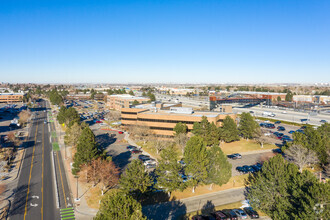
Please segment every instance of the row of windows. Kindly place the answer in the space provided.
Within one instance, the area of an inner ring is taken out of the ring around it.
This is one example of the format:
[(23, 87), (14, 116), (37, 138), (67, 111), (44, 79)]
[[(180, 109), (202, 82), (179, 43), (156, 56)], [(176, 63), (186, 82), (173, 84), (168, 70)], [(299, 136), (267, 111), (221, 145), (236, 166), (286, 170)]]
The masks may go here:
[(193, 124), (196, 122), (190, 121), (184, 121), (170, 120), (154, 119), (150, 119), (138, 118), (138, 121), (142, 121), (155, 122), (171, 123), (175, 123), (176, 124), (180, 122), (184, 124)]
[(121, 118), (121, 120), (135, 121), (137, 121), (137, 119), (129, 118)]
[(130, 114), (137, 115), (137, 112), (121, 112), (121, 114)]

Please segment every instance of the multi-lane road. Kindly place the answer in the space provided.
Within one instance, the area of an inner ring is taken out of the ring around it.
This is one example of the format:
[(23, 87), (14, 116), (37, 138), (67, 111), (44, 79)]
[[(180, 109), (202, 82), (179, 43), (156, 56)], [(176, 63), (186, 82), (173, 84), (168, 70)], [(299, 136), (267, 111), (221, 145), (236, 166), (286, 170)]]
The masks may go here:
[(25, 143), (24, 142), (25, 150), (24, 159), (21, 168), (13, 202), (10, 210), (9, 217), (11, 220), (22, 219), (40, 220), (65, 219), (74, 219), (73, 215), (64, 216), (60, 212), (72, 205), (71, 198), (61, 158), (60, 151), (53, 154), (51, 141), (50, 140), (50, 127), (47, 120), (46, 101), (41, 101), (38, 108), (33, 111), (34, 115), (31, 124), (29, 135)]

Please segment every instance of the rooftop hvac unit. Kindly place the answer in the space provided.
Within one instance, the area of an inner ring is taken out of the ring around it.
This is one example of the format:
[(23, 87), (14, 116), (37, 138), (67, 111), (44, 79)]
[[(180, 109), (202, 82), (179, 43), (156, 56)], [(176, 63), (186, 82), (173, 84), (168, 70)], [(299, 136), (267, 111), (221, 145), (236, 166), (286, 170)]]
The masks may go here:
[(186, 114), (190, 114), (194, 113), (193, 109), (191, 108), (175, 107), (171, 107), (170, 109), (170, 113), (177, 113)]

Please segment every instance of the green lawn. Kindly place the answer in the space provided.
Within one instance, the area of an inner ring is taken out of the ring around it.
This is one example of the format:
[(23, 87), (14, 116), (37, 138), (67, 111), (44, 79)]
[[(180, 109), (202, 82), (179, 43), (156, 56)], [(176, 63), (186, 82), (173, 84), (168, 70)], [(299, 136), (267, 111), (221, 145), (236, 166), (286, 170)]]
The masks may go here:
[(237, 153), (253, 151), (257, 150), (270, 149), (276, 149), (277, 147), (273, 144), (264, 144), (263, 148), (261, 148), (260, 144), (259, 144), (252, 140), (239, 140), (241, 141), (237, 141), (229, 143), (224, 143), (220, 145), (221, 148), (224, 153), (227, 154)]
[(55, 138), (57, 136), (55, 131), (52, 131), (51, 134), (52, 137)]

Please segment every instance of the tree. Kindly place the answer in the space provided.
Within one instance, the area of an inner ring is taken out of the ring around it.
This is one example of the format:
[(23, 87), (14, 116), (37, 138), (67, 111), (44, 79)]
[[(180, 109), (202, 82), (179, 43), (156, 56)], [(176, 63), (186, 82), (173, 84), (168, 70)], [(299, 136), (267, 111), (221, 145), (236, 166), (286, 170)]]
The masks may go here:
[(186, 133), (180, 133), (177, 135), (175, 135), (174, 140), (175, 142), (179, 147), (182, 151), (182, 154), (184, 154), (184, 150), (187, 142), (189, 139)]
[(109, 121), (117, 121), (119, 120), (121, 115), (119, 111), (110, 110), (105, 116), (105, 118)]
[(169, 145), (168, 141), (162, 140), (164, 139), (156, 138), (154, 142), (154, 146), (156, 150), (157, 155), (158, 154), (164, 149), (169, 146)]
[(142, 94), (143, 97), (146, 97), (147, 95), (144, 91)]
[(31, 112), (28, 110), (25, 110), (21, 111), (18, 115), (19, 117), (19, 121), (22, 126), (26, 126), (25, 125), (31, 116)]
[(196, 122), (194, 123), (192, 133), (199, 136), (203, 138), (206, 143), (207, 146), (216, 145), (220, 144), (219, 143), (219, 131), (215, 124), (212, 122), (211, 124), (207, 119), (207, 117), (203, 116), (201, 122)]
[(207, 169), (209, 162), (208, 155), (206, 149), (205, 142), (202, 137), (197, 136), (193, 136), (187, 143), (187, 145), (184, 152), (184, 161), (186, 164), (185, 169), (185, 173), (191, 177), (188, 181), (187, 183), (194, 188), (191, 189), (194, 194), (195, 190), (195, 189), (199, 184), (204, 183), (207, 178), (208, 174), (207, 173)]
[(282, 100), (280, 96), (278, 96), (277, 99), (278, 103), (279, 102)]
[(164, 190), (168, 193), (170, 198), (170, 196), (172, 191), (178, 190), (180, 187), (182, 183), (182, 179), (179, 174), (179, 173), (181, 169), (181, 165), (177, 162), (178, 160), (178, 155), (173, 147), (171, 145), (171, 147), (164, 149), (161, 153), (161, 159), (160, 159), (158, 167), (156, 169), (156, 175), (158, 176), (157, 181), (157, 187)]
[[(329, 213), (329, 205), (324, 206), (329, 200), (330, 192), (329, 183), (319, 183), (317, 179), (313, 174), (306, 170), (300, 173), (297, 166), (285, 160), (281, 155), (277, 155), (264, 163), (261, 172), (249, 176), (247, 183), (247, 198), (249, 200), (252, 207), (266, 213), (271, 219), (320, 219), (326, 217)], [(314, 211), (316, 207), (324, 207), (317, 211), (319, 212)], [(320, 195), (321, 192), (324, 195)]]
[(120, 178), (120, 185), (123, 190), (131, 195), (135, 198), (137, 199), (141, 198), (142, 195), (147, 192), (149, 187), (152, 185), (152, 181), (150, 176), (149, 176), (148, 172), (145, 171), (145, 168), (141, 161), (137, 160), (133, 160), (127, 167), (127, 168)]
[(137, 100), (134, 100), (132, 104), (134, 106), (140, 104)]
[(129, 93), (132, 97), (133, 96), (135, 95), (133, 91), (131, 90), (130, 89)]
[[(78, 123), (77, 122), (72, 125), (72, 126), (67, 128), (65, 134), (66, 132), (65, 138), (64, 136), (64, 141), (66, 145), (70, 145), (71, 146), (76, 147), (77, 144), (80, 136), (82, 132), (82, 126)], [(88, 125), (83, 125), (83, 126), (87, 126)]]
[(94, 159), (100, 155), (100, 153), (98, 150), (97, 144), (95, 140), (95, 137), (92, 131), (89, 127), (85, 127), (82, 131), (82, 132), (78, 140), (77, 149), (77, 150), (74, 156), (74, 160), (72, 172), (74, 175), (78, 172), (79, 172), (81, 165), (86, 164), (90, 162)]
[(230, 116), (226, 116), (224, 120), (223, 121), (223, 125), (220, 129), (220, 136), (221, 140), (222, 140), (228, 143), (230, 142), (239, 140), (238, 132), (237, 127), (235, 122)]
[(94, 217), (95, 220), (114, 219), (118, 220), (123, 219), (135, 220), (140, 219), (142, 220), (147, 219), (143, 216), (142, 211), (142, 205), (129, 195), (126, 194), (122, 192), (116, 192), (111, 194), (111, 193), (106, 194), (102, 199), (100, 208), (95, 218)]
[(187, 125), (181, 122), (177, 123), (175, 127), (173, 129), (174, 133), (175, 131), (174, 135), (176, 136), (182, 133), (186, 134), (188, 131), (188, 129)]
[(101, 178), (100, 172), (101, 170), (101, 164), (102, 162), (100, 157), (96, 159), (94, 159), (88, 164), (87, 169), (87, 181), (90, 182), (90, 181), (93, 182), (93, 187), (94, 187), (100, 182)]
[(299, 171), (302, 172), (303, 169), (306, 165), (311, 164), (316, 164), (318, 161), (318, 159), (315, 152), (300, 145), (293, 145), (288, 148), (288, 149), (284, 151), (285, 155), (288, 159), (290, 161), (297, 165), (299, 167)]
[(240, 134), (243, 138), (250, 139), (254, 138), (256, 135), (258, 128), (259, 130), (259, 125), (253, 118), (250, 113), (245, 113), (244, 111), (241, 115), (238, 129)]
[(269, 142), (267, 138), (265, 137), (263, 133), (261, 133), (261, 134), (255, 137), (256, 142), (260, 144), (260, 145), (262, 149), (264, 144)]
[(291, 91), (288, 91), (285, 97), (285, 101), (292, 102), (293, 98), (293, 95)]
[(103, 186), (102, 189), (102, 195), (104, 195), (104, 192), (108, 189), (110, 189), (117, 185), (117, 184), (119, 181), (119, 175), (120, 171), (119, 168), (117, 168), (111, 159), (111, 157), (108, 157), (107, 160), (102, 160), (102, 162), (100, 168), (100, 179)]
[(219, 146), (214, 145), (206, 152), (208, 153), (209, 165), (207, 169), (208, 172), (207, 183), (211, 184), (210, 188), (212, 189), (213, 184), (219, 185), (220, 186), (228, 182), (230, 178), (232, 173), (231, 168), (232, 170), (232, 166), (227, 160), (227, 158), (225, 154), (224, 154)]

